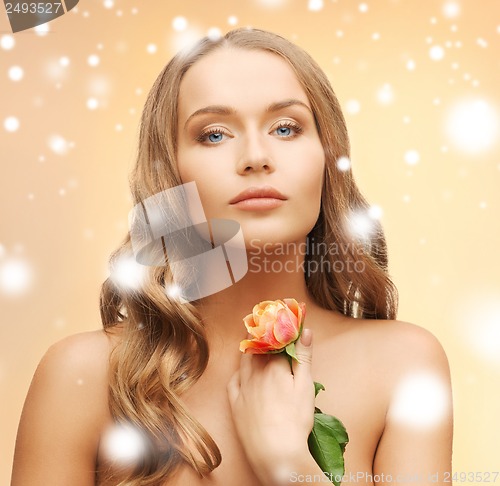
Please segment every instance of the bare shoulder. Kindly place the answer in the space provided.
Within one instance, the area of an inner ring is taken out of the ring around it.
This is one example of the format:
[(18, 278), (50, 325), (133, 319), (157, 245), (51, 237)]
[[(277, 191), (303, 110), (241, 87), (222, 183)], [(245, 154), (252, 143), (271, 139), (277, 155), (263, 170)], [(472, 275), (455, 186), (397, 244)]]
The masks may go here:
[(116, 333), (108, 334), (101, 330), (75, 334), (62, 339), (50, 346), (42, 358), (34, 374), (26, 399), (20, 421), (16, 443), (12, 481), (12, 485), (50, 484), (54, 485), (64, 484), (85, 485), (94, 483), (95, 457), (99, 442), (100, 433), (108, 415), (107, 396), (109, 355), (116, 341)]
[(435, 335), (423, 326), (399, 320), (355, 319), (330, 311), (314, 329), (313, 352), (314, 379), (323, 383), (327, 391), (317, 397), (316, 402), (321, 409), (340, 418), (349, 432), (350, 442), (346, 455), (346, 467), (351, 470), (373, 470), (374, 474), (408, 475), (417, 471), (427, 478), (429, 474), (441, 474), (450, 469), (453, 422), (451, 380), (447, 357), (442, 345)]
[[(28, 397), (40, 389), (45, 390), (49, 387), (55, 393), (59, 392), (64, 393), (64, 400), (73, 400), (76, 409), (80, 403), (80, 399), (84, 399), (87, 410), (92, 409), (96, 412), (103, 413), (107, 410), (106, 398), (107, 394), (109, 361), (110, 353), (118, 342), (120, 335), (119, 328), (106, 332), (102, 330), (89, 331), (70, 335), (56, 342), (50, 346), (42, 358), (35, 373), (30, 389)], [(95, 398), (90, 400), (90, 396)]]
[[(322, 347), (317, 377), (323, 379), (334, 392), (330, 398), (318, 396), (317, 401), (323, 400), (324, 408), (342, 419), (352, 436), (350, 464), (359, 460), (358, 451), (365, 451), (365, 460), (371, 464), (376, 453), (375, 472), (405, 472), (405, 467), (421, 462), (422, 470), (441, 471), (449, 466), (452, 435), (452, 400), (450, 372), (446, 353), (438, 338), (423, 326), (399, 320), (377, 320), (351, 318), (331, 312), (328, 333), (322, 328), (322, 335), (327, 337), (319, 342), (315, 341), (313, 353), (317, 349), (316, 343)], [(426, 457), (422, 451), (431, 451)]]
[(49, 347), (42, 359), (40, 364), (58, 364), (62, 361), (74, 371), (85, 371), (77, 369), (83, 365), (85, 369), (95, 369), (109, 359), (109, 355), (113, 348), (118, 342), (120, 334), (118, 329), (113, 328), (108, 333), (103, 330), (88, 331), (75, 334), (66, 337), (56, 342)]
[(36, 370), (32, 386), (36, 386), (37, 382), (48, 381), (54, 386), (62, 386), (77, 385), (84, 392), (91, 387), (102, 384), (107, 380), (107, 373), (109, 357), (112, 350), (117, 341), (113, 334), (108, 334), (103, 330), (94, 330), (70, 335), (56, 342), (50, 346), (42, 358)]
[(431, 373), (442, 378), (445, 382), (450, 382), (450, 371), (446, 353), (440, 341), (432, 332), (420, 325), (398, 320), (354, 319), (331, 311), (324, 326), (319, 329), (319, 339), (315, 339), (315, 347), (325, 364), (333, 354), (338, 357), (336, 361), (338, 367), (347, 367), (350, 373), (354, 370), (369, 370), (373, 372), (374, 382), (390, 394), (400, 381), (411, 374), (418, 372)]
[(407, 366), (421, 365), (425, 362), (439, 366), (448, 366), (447, 357), (442, 345), (436, 336), (429, 330), (422, 326), (404, 321), (394, 320), (355, 319), (332, 312), (331, 319), (336, 325), (330, 327), (331, 343), (336, 342), (340, 345), (348, 346), (351, 352), (353, 347), (360, 350), (365, 354), (377, 359), (378, 363), (390, 365)]
[(376, 321), (364, 320), (361, 325), (372, 342), (374, 347), (373, 351), (381, 362), (388, 366), (398, 365), (400, 371), (408, 371), (413, 368), (427, 367), (444, 370), (448, 368), (448, 361), (443, 346), (435, 335), (429, 330), (420, 325), (398, 320), (388, 320)]

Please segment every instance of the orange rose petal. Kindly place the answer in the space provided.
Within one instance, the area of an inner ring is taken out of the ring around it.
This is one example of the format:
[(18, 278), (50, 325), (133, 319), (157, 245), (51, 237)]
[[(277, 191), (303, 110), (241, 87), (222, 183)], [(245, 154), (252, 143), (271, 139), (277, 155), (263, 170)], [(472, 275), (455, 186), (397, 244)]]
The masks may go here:
[(271, 301), (263, 301), (258, 304), (257, 304), (253, 307), (252, 312), (256, 326), (260, 326), (260, 319), (262, 315), (265, 311), (268, 306), (273, 304), (275, 302)]
[(270, 351), (276, 350), (275, 348), (267, 343), (255, 340), (243, 340), (240, 344), (240, 351), (244, 352), (248, 352), (251, 354), (264, 354)]
[(262, 334), (257, 340), (266, 345), (269, 345), (272, 349), (279, 348), (283, 345), (278, 341), (275, 338), (273, 330), (275, 321), (269, 321), (265, 329), (261, 328)]
[(248, 332), (254, 338), (241, 341), (240, 346), (240, 351), (256, 354), (262, 354), (274, 351), (280, 351), (287, 345), (296, 340), (300, 332), (305, 314), (305, 303), (299, 303), (294, 299), (287, 298), (287, 299), (272, 301), (263, 301), (253, 307), (252, 314), (247, 315), (243, 320)]
[(274, 349), (279, 349), (283, 347), (283, 343), (278, 340), (275, 335), (274, 331), (274, 327), (272, 327), (266, 335), (265, 338), (265, 342)]
[(277, 307), (273, 302), (273, 305), (268, 305), (263, 313), (260, 318), (259, 327), (259, 333), (257, 337), (262, 339), (270, 333), (272, 334), (272, 329), (276, 321), (277, 313)]
[(299, 310), (299, 306), (298, 302), (295, 299), (291, 298), (287, 298), (283, 299), (283, 301), (288, 308), (298, 317)]
[(247, 339), (248, 340), (243, 340), (240, 342), (240, 346), (239, 348), (241, 352), (245, 352), (251, 345), (252, 341)]
[(306, 312), (306, 304), (302, 302), (302, 303), (299, 304), (299, 306), (302, 312), (301, 320), (302, 322), (305, 318)]
[(252, 314), (248, 314), (243, 320), (245, 326), (247, 330), (251, 335), (255, 335), (255, 331), (256, 327)]
[(291, 299), (287, 298), (288, 299), (283, 299), (283, 300), (286, 304), (292, 311), (297, 317), (299, 324), (300, 328), (305, 317), (306, 309), (306, 304), (302, 302), (298, 303), (295, 299)]
[(272, 325), (275, 322), (277, 315), (276, 309), (268, 307), (268, 308), (265, 313), (261, 316), (260, 321), (260, 325), (263, 329), (267, 329), (270, 324)]
[(278, 313), (276, 324), (274, 327), (274, 334), (276, 338), (282, 345), (286, 345), (296, 340), (298, 336), (299, 328), (297, 318), (291, 310), (287, 309), (281, 309)]
[(266, 332), (268, 325), (265, 318), (261, 318), (258, 326), (253, 329), (252, 335), (257, 339), (263, 339), (266, 333)]

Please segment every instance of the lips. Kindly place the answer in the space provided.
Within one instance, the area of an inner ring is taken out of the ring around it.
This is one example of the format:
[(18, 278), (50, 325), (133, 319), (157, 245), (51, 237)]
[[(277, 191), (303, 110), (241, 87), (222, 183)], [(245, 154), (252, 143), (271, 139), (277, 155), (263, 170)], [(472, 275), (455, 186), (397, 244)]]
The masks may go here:
[(270, 199), (287, 200), (287, 197), (285, 196), (276, 189), (270, 186), (263, 187), (251, 187), (243, 191), (231, 200), (229, 204), (236, 204), (236, 203), (250, 199)]

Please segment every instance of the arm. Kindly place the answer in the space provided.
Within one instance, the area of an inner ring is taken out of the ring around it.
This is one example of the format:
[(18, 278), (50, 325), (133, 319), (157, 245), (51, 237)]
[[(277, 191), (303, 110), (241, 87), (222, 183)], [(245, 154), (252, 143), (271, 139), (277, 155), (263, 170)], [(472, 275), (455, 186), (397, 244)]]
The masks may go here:
[(90, 486), (95, 484), (95, 463), (100, 431), (99, 417), (104, 417), (107, 409), (106, 374), (107, 358), (109, 351), (107, 337), (101, 332), (91, 332), (71, 336), (51, 346), (42, 359), (34, 375), (23, 409), (16, 442), (11, 486)]
[[(453, 431), (453, 414), (450, 372), (446, 355), (440, 343), (431, 333), (417, 326), (403, 323), (402, 332), (398, 335), (397, 346), (392, 348), (393, 358), (391, 358), (393, 369), (399, 369), (397, 373), (389, 373), (392, 390), (387, 413), (385, 427), (375, 455), (373, 473), (381, 479), (377, 484), (391, 484), (419, 486), (451, 484), (452, 439)], [(395, 358), (400, 366), (393, 366)]]

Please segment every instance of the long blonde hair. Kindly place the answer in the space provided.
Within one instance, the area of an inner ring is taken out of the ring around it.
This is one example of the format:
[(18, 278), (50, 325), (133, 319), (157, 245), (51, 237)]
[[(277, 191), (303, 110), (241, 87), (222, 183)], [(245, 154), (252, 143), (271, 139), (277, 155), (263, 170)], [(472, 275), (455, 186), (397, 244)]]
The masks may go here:
[[(341, 157), (349, 157), (350, 151), (347, 129), (339, 103), (326, 76), (314, 60), (302, 49), (276, 34), (256, 29), (235, 29), (216, 41), (205, 37), (194, 48), (178, 53), (165, 67), (156, 80), (149, 94), (142, 113), (137, 160), (129, 182), (135, 205), (148, 197), (181, 184), (176, 164), (177, 105), (180, 84), (184, 74), (195, 62), (212, 51), (226, 47), (263, 50), (274, 53), (288, 62), (308, 96), (325, 154), (326, 166), (320, 214), (316, 225), (308, 236), (309, 241), (343, 249), (340, 253), (306, 253), (306, 262), (316, 262), (324, 267), (326, 257), (335, 268), (335, 262), (345, 263), (339, 271), (306, 273), (305, 277), (310, 293), (321, 306), (355, 317), (378, 319), (395, 319), (397, 309), (397, 292), (387, 273), (386, 243), (380, 226), (377, 221), (367, 241), (356, 241), (349, 233), (345, 222), (357, 211), (366, 211), (369, 207), (356, 185), (350, 170), (338, 170), (336, 162)], [(147, 277), (138, 290), (123, 290), (109, 278), (102, 285), (100, 307), (103, 326), (106, 331), (120, 323), (123, 327), (122, 338), (110, 356), (109, 407), (115, 422), (136, 425), (148, 436), (148, 452), (130, 475), (120, 485), (153, 485), (168, 477), (181, 463), (187, 463), (201, 475), (206, 475), (221, 463), (221, 454), (215, 442), (197, 420), (189, 414), (179, 397), (200, 378), (208, 363), (209, 353), (205, 330), (195, 303), (182, 303), (168, 296), (165, 289), (174, 280), (168, 266), (152, 266), (147, 268)], [(129, 233), (110, 259), (111, 274), (120, 257), (132, 256), (131, 239)], [(364, 268), (361, 273), (352, 268)]]

